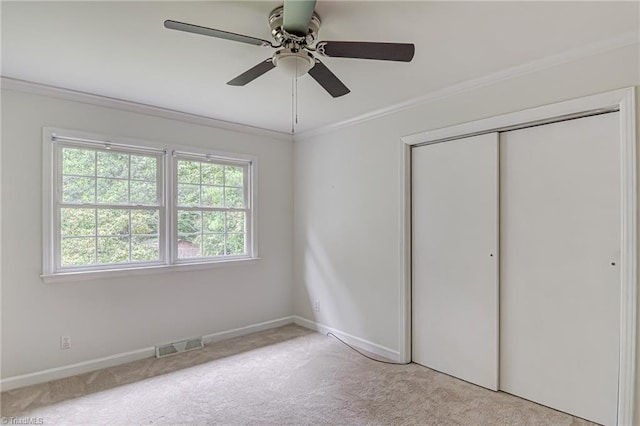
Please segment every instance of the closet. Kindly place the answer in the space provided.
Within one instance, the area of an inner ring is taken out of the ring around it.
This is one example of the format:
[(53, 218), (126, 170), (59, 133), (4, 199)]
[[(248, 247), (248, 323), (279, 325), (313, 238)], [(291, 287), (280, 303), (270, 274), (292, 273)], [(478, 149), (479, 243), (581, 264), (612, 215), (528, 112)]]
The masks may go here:
[(412, 361), (493, 390), (501, 390), (601, 424), (617, 424), (620, 312), (620, 281), (619, 260), (621, 243), (620, 160), (618, 112), (604, 114), (412, 147)]
[(498, 388), (498, 220), (498, 135), (494, 133), (412, 149), (413, 190), (412, 251), (413, 352), (413, 361), (494, 390)]

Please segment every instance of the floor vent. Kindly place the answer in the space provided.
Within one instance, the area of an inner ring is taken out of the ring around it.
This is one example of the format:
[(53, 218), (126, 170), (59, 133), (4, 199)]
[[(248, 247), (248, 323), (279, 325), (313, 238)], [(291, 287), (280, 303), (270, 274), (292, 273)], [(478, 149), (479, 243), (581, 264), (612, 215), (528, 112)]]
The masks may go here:
[(191, 350), (196, 349), (202, 348), (204, 346), (202, 342), (202, 337), (193, 338), (185, 340), (162, 345), (156, 345), (156, 357), (159, 358), (183, 352)]

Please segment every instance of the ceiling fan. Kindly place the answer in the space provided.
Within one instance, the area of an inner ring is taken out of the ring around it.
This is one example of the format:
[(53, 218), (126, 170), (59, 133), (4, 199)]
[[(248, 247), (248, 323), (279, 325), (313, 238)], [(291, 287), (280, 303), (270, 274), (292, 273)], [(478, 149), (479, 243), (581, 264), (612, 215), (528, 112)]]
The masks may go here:
[(284, 0), (284, 4), (271, 12), (269, 18), (271, 33), (275, 43), (254, 37), (166, 19), (164, 26), (169, 29), (182, 31), (265, 47), (278, 48), (272, 56), (226, 83), (235, 86), (243, 86), (276, 67), (283, 70), (291, 77), (300, 77), (308, 72), (333, 98), (345, 95), (351, 91), (313, 54), (325, 57), (335, 57), (410, 62), (414, 55), (415, 45), (408, 43), (393, 43), (342, 41), (320, 41), (315, 44), (321, 23), (320, 18), (314, 11), (316, 0)]

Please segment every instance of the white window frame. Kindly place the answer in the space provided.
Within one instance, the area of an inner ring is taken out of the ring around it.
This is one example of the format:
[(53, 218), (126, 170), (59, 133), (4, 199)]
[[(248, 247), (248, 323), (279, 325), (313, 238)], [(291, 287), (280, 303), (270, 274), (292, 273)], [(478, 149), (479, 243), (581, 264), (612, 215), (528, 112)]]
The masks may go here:
[[(163, 144), (142, 140), (96, 134), (72, 130), (49, 127), (43, 127), (43, 265), (42, 276), (44, 283), (157, 273), (169, 270), (190, 270), (242, 264), (258, 261), (257, 220), (257, 184), (256, 179), (258, 168), (257, 156), (242, 154), (234, 154), (177, 144)], [(62, 160), (57, 154), (56, 143), (99, 150), (110, 150), (160, 156), (158, 175), (158, 191), (162, 195), (159, 210), (160, 217), (159, 246), (160, 260), (151, 262), (132, 262), (60, 268), (60, 221), (58, 215), (58, 203), (60, 186)], [(177, 159), (193, 159), (199, 161), (209, 161), (245, 166), (246, 232), (245, 240), (246, 254), (182, 259), (177, 259)]]
[[(252, 231), (253, 227), (252, 213), (253, 201), (251, 195), (251, 191), (253, 179), (252, 166), (252, 161), (247, 159), (243, 160), (220, 156), (216, 156), (209, 154), (196, 154), (191, 152), (173, 151), (171, 157), (171, 168), (174, 178), (171, 179), (172, 186), (173, 200), (171, 207), (171, 224), (172, 228), (171, 237), (172, 242), (177, 242), (178, 236), (177, 222), (178, 214), (178, 210), (207, 211), (242, 211), (246, 213), (245, 236), (245, 249), (246, 253), (242, 255), (228, 255), (213, 257), (208, 257), (178, 258), (178, 244), (171, 244), (171, 264), (204, 263), (219, 260), (239, 260), (254, 257), (254, 249), (253, 242), (254, 236)], [(228, 208), (217, 208), (195, 207), (191, 208), (179, 207), (177, 203), (177, 191), (178, 187), (177, 170), (178, 160), (191, 160), (205, 163), (210, 162), (221, 165), (230, 165), (243, 167), (244, 171), (244, 180), (243, 184), (244, 192), (245, 208), (238, 209)]]
[[(164, 188), (164, 160), (165, 152), (161, 150), (142, 149), (108, 143), (89, 142), (76, 138), (56, 137), (53, 149), (54, 163), (52, 174), (52, 181), (56, 184), (53, 195), (51, 212), (54, 231), (52, 236), (54, 244), (53, 271), (62, 273), (125, 268), (136, 266), (140, 267), (164, 264), (166, 256), (166, 233), (164, 232), (166, 219), (166, 198)], [(62, 202), (62, 158), (61, 154), (63, 147), (84, 148), (101, 152), (110, 152), (113, 148), (114, 152), (129, 154), (138, 154), (151, 156), (156, 158), (158, 162), (158, 167), (156, 175), (156, 189), (158, 205), (154, 206), (137, 206), (128, 204), (116, 205), (93, 203), (89, 204), (97, 209), (119, 209), (128, 208), (132, 210), (139, 209), (153, 209), (158, 210), (159, 218), (159, 259), (155, 261), (128, 262), (67, 267), (63, 267), (61, 263), (61, 253), (59, 249), (62, 240), (59, 230), (62, 224), (60, 214), (62, 208), (73, 207), (73, 204)]]

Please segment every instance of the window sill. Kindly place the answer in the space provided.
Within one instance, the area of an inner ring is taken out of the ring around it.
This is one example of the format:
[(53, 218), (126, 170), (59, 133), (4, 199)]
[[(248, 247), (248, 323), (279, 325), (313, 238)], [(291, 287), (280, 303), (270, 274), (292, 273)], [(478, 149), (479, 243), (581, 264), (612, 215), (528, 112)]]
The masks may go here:
[(64, 272), (52, 274), (44, 274), (40, 276), (46, 284), (51, 283), (81, 281), (98, 279), (119, 278), (127, 276), (139, 276), (171, 272), (181, 272), (201, 270), (232, 266), (245, 266), (257, 263), (261, 259), (257, 257), (210, 262), (184, 263), (168, 265), (159, 265), (139, 267), (133, 267), (118, 269), (114, 269), (95, 271)]

